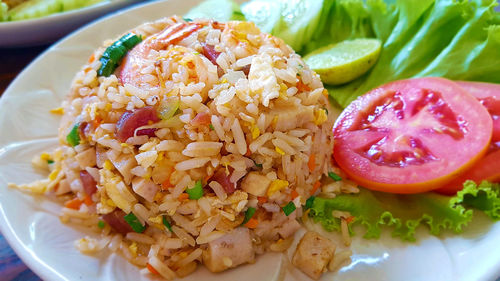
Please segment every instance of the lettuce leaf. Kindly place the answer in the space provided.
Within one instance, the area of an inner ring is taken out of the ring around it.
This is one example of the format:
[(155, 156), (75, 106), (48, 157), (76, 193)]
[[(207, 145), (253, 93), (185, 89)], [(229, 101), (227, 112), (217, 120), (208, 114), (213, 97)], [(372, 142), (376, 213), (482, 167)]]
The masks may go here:
[(317, 197), (314, 201), (309, 213), (316, 223), (321, 223), (324, 228), (329, 231), (340, 231), (340, 220), (332, 216), (332, 210), (348, 211), (355, 218), (349, 226), (350, 232), (354, 234), (353, 227), (359, 225), (365, 227), (364, 238), (379, 238), (384, 225), (392, 229), (392, 235), (406, 241), (415, 241), (415, 231), (421, 225), (426, 225), (431, 235), (438, 235), (444, 230), (449, 230), (456, 233), (462, 232), (465, 226), (473, 219), (473, 209), (482, 211), (494, 220), (500, 220), (500, 185), (484, 182), (477, 186), (473, 181), (469, 181), (464, 184), (464, 189), (452, 197), (431, 193), (408, 195), (401, 195), (382, 193), (363, 189), (357, 194), (343, 194), (331, 199)]
[(330, 16), (329, 12), (330, 8), (334, 1), (328, 0), (254, 0), (242, 5), (242, 11), (248, 21), (252, 21), (264, 32), (270, 33), (282, 39), (296, 51), (301, 50), (306, 43), (313, 41), (320, 40), (322, 31), (328, 27), (327, 21)]
[(231, 20), (245, 20), (243, 15), (238, 4), (232, 0), (206, 0), (194, 7), (183, 16), (188, 19), (205, 18), (211, 19), (223, 22)]
[(375, 0), (369, 0), (364, 5), (369, 13), (374, 35), (384, 42), (381, 55), (377, 63), (370, 72), (354, 81), (341, 87), (329, 87), (329, 91), (333, 98), (343, 107), (347, 106), (351, 101), (373, 88), (390, 81), (414, 77), (437, 76), (458, 80), (467, 80), (500, 83), (500, 64), (491, 62), (500, 62), (500, 13), (493, 11), (498, 2), (494, 0), (485, 1), (481, 0), (462, 1), (444, 0), (440, 1), (426, 0), (401, 0), (391, 5)]

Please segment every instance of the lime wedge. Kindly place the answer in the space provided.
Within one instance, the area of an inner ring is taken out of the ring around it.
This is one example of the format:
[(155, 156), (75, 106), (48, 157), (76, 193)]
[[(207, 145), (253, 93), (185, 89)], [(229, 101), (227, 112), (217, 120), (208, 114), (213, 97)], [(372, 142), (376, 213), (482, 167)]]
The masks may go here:
[(344, 84), (357, 78), (367, 72), (375, 63), (379, 56), (381, 48), (381, 42), (377, 39), (356, 39), (354, 40), (348, 40), (323, 47), (305, 56), (304, 59), (311, 69), (318, 73), (324, 83), (334, 85)]

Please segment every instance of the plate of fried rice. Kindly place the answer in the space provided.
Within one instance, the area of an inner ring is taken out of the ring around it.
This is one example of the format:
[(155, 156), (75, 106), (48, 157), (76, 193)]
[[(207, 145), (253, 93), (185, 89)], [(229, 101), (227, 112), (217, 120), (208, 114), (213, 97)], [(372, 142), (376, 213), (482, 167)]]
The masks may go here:
[(497, 248), (500, 225), (485, 226), (485, 218), (479, 217), (461, 236), (438, 238), (417, 232), (420, 242), (409, 244), (393, 239), (386, 233), (377, 241), (348, 236), (347, 229), (340, 234), (328, 233), (305, 217), (307, 200), (321, 185), (329, 185), (338, 193), (357, 193), (357, 186), (348, 180), (333, 182), (328, 177), (328, 171), (338, 171), (331, 160), (333, 144), (331, 132), (338, 110), (331, 106), (319, 75), (310, 70), (301, 57), (280, 39), (262, 32), (252, 22), (232, 21), (223, 23), (205, 19), (185, 19), (181, 17), (200, 0), (173, 0), (151, 3), (120, 12), (89, 25), (56, 44), (34, 61), (9, 87), (0, 101), (0, 229), (21, 259), (44, 280), (217, 280), (397, 280), (489, 280), (498, 274), (499, 253), (491, 250)]

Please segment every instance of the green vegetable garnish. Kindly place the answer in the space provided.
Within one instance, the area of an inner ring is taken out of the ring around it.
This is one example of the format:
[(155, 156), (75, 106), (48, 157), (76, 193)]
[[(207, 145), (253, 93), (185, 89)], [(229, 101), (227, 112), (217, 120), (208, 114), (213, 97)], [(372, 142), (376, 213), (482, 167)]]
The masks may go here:
[(339, 181), (343, 179), (340, 176), (333, 172), (328, 172), (328, 176), (335, 181)]
[(201, 181), (197, 181), (194, 187), (190, 189), (186, 189), (186, 193), (189, 195), (189, 199), (196, 200), (202, 197), (203, 195), (203, 189)]
[(120, 38), (119, 40), (124, 47), (128, 50), (130, 50), (136, 46), (136, 45), (142, 41), (142, 36), (138, 36), (132, 33), (128, 33)]
[(306, 201), (305, 205), (305, 209), (310, 209), (313, 205), (314, 201), (316, 197), (314, 196), (310, 196)]
[(142, 225), (142, 224), (138, 219), (133, 213), (130, 213), (124, 216), (125, 221), (129, 224), (134, 231), (138, 233), (143, 233), (146, 228), (146, 227)]
[(193, 20), (189, 18), (184, 17), (183, 20), (187, 22), (192, 22)]
[(245, 224), (252, 218), (256, 211), (256, 209), (252, 207), (250, 207), (246, 210), (244, 219), (241, 225), (244, 225)]
[(168, 221), (166, 217), (167, 216), (163, 216), (162, 220), (164, 225), (165, 225), (170, 232), (172, 232), (172, 228), (170, 223)]
[(98, 75), (107, 77), (111, 75), (115, 70), (118, 66), (122, 59), (126, 56), (127, 52), (140, 42), (143, 40), (138, 36), (132, 33), (128, 33), (115, 42), (104, 51), (100, 59), (101, 65), (98, 71)]
[(296, 210), (295, 204), (291, 201), (289, 203), (282, 208), (286, 216), (290, 215), (290, 214)]
[(47, 161), (48, 164), (53, 164), (54, 162), (54, 161), (50, 159), (48, 160)]
[(79, 127), (80, 123), (76, 123), (73, 127), (69, 134), (67, 135), (66, 140), (72, 147), (76, 146), (80, 144)]
[(212, 124), (209, 124), (209, 126), (210, 130), (214, 130), (214, 128)]
[(100, 229), (103, 229), (105, 226), (105, 222), (101, 220), (100, 220), (97, 225)]

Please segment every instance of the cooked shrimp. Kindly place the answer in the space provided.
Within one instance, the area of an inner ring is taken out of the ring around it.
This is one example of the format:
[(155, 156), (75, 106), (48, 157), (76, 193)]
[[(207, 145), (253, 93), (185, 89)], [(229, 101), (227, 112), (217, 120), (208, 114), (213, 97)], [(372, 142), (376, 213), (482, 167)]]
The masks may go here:
[[(201, 23), (179, 22), (169, 26), (155, 35), (149, 37), (145, 40), (129, 51), (122, 64), (122, 68), (119, 75), (123, 85), (128, 84), (146, 90), (165, 89), (165, 81), (187, 80), (186, 78), (200, 82), (205, 83), (205, 88), (217, 80), (217, 68), (208, 59), (200, 57), (198, 52), (190, 46), (182, 46), (181, 41), (195, 33), (205, 25)], [(206, 92), (201, 94), (206, 98)]]

